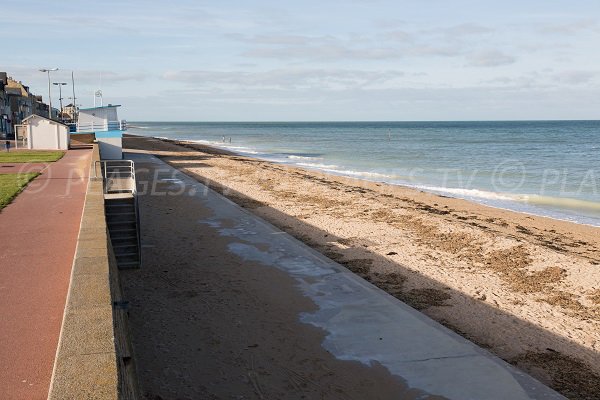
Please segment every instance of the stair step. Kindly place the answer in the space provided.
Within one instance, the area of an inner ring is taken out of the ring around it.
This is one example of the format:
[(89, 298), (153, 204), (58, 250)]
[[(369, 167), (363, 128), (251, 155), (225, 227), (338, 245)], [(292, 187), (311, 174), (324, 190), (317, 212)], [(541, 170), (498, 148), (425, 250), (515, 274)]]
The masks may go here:
[(111, 234), (114, 233), (134, 232), (136, 232), (136, 229), (132, 228), (134, 229), (111, 229), (110, 232)]
[(106, 215), (127, 215), (132, 214), (130, 215), (135, 215), (135, 210), (133, 207), (129, 208), (120, 207), (122, 208), (113, 208), (115, 209), (108, 208), (106, 211)]
[[(124, 196), (114, 196), (117, 198), (112, 198), (108, 197), (105, 201), (105, 214), (113, 252), (119, 269), (139, 268), (141, 264), (141, 255), (139, 249), (138, 217), (136, 211), (137, 204), (134, 197)], [(124, 167), (121, 172), (118, 167), (105, 170), (104, 176), (108, 178), (114, 178), (117, 183), (120, 177), (130, 176), (129, 168)], [(109, 193), (130, 193), (130, 189), (126, 189), (117, 184)]]
[(134, 261), (130, 262), (125, 262), (117, 263), (118, 268), (123, 269), (135, 268), (139, 268), (139, 261)]
[(125, 197), (121, 198), (110, 198), (106, 199), (106, 204), (110, 205), (127, 204), (133, 204), (134, 200), (134, 198), (132, 197)]
[(111, 202), (106, 202), (105, 204), (105, 208), (107, 209), (116, 208), (114, 209), (131, 208), (135, 208), (135, 204), (132, 202), (114, 202), (114, 200), (109, 201)]
[(135, 241), (137, 244), (137, 237), (135, 236), (131, 237), (127, 237), (111, 236), (111, 242), (116, 245), (122, 243), (126, 240), (133, 241)]
[(128, 220), (126, 221), (112, 221), (108, 222), (109, 228), (110, 226), (111, 225), (130, 224), (134, 223), (134, 225), (136, 221), (134, 220)]
[(133, 256), (137, 257), (140, 255), (136, 252), (132, 252), (134, 253), (125, 253), (115, 254), (115, 255), (117, 258), (122, 257), (120, 258), (127, 257), (133, 257)]
[(132, 242), (138, 243), (138, 239), (137, 236), (129, 235), (131, 236), (111, 236), (112, 243), (117, 244), (123, 243), (126, 242)]
[(118, 258), (116, 259), (130, 258), (134, 258), (134, 260), (137, 260), (139, 257), (140, 256), (139, 251), (138, 252), (136, 248), (134, 253), (132, 250), (124, 250), (129, 252), (123, 252), (125, 251), (115, 253), (115, 256)]
[(128, 216), (135, 217), (135, 213), (133, 212), (131, 213), (106, 213), (106, 216), (109, 217), (119, 217), (124, 215)]
[(138, 245), (138, 241), (136, 237), (132, 238), (122, 239), (124, 238), (118, 238), (118, 237), (112, 239), (113, 247), (118, 246), (133, 245), (137, 246)]
[(134, 247), (137, 248), (138, 244), (136, 241), (135, 243), (131, 244), (124, 244), (112, 245), (113, 249), (118, 249)]
[(108, 208), (122, 208), (126, 207), (130, 208), (134, 208), (134, 207), (133, 203), (127, 203), (123, 204), (119, 203), (115, 204), (107, 203), (106, 206)]
[(126, 224), (126, 223), (135, 225), (135, 220), (131, 220), (127, 219), (128, 220), (120, 219), (116, 219), (114, 220), (109, 220), (107, 221), (109, 228), (115, 224)]
[[(137, 252), (137, 248), (136, 248), (129, 247), (129, 248), (114, 249), (114, 254), (118, 261), (119, 260), (124, 261), (135, 260), (139, 260), (139, 255)], [(125, 259), (127, 260), (122, 260)]]
[(133, 235), (129, 236), (117, 236), (113, 238), (113, 242), (116, 239), (120, 241), (125, 240), (133, 240), (137, 241), (137, 235)]

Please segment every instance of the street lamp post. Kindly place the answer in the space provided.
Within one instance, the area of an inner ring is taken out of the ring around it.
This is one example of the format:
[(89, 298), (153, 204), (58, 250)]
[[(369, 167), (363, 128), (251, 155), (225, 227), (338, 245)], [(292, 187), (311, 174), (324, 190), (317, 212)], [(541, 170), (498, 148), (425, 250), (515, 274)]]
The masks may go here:
[(51, 95), (51, 91), (50, 72), (58, 71), (58, 68), (51, 68), (49, 69), (39, 69), (40, 72), (46, 72), (48, 77), (48, 81), (49, 105), (49, 118), (52, 119), (52, 110)]
[(74, 71), (73, 70), (71, 74), (72, 82), (72, 87), (73, 99), (72, 103), (74, 108), (73, 113), (73, 117), (74, 121), (72, 122), (76, 122), (78, 112), (77, 114), (77, 112), (75, 92)]
[(67, 85), (67, 83), (63, 82), (54, 82), (53, 85), (55, 85), (59, 87), (59, 96), (60, 108), (59, 117), (61, 120), (60, 115), (62, 114), (63, 110), (63, 104), (62, 99), (63, 101), (62, 92), (62, 86)]

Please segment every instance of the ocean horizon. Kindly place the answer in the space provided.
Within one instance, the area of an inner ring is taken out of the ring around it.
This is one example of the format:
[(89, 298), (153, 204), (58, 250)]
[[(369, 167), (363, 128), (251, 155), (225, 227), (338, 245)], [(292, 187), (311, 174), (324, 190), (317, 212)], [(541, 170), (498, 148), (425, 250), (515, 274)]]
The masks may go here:
[(600, 227), (600, 120), (561, 120), (521, 121), (378, 121), (278, 122), (162, 122), (130, 121), (129, 132), (133, 134), (197, 142), (229, 150), (238, 154), (354, 178), (405, 186), (446, 196), (461, 198), (494, 207)]

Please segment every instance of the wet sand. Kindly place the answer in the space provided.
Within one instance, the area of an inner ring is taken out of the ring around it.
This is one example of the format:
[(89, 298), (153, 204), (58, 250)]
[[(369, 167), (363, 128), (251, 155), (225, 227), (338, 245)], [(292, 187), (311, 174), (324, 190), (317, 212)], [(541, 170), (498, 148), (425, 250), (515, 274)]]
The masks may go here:
[(413, 189), (334, 176), (240, 156), (198, 144), (169, 142), (155, 139), (128, 137), (124, 142), (127, 148), (152, 153), (289, 233), (415, 308), (522, 369), (572, 399), (600, 398), (600, 229), (592, 227), (496, 209), (461, 200), (421, 192)]

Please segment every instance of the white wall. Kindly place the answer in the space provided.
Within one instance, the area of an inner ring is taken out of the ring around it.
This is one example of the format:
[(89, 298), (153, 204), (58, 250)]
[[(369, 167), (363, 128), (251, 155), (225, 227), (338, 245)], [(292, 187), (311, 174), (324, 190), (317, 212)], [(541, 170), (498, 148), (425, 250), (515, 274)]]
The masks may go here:
[(94, 130), (91, 126), (101, 129), (106, 126), (108, 122), (114, 122), (118, 121), (117, 111), (116, 107), (107, 107), (105, 108), (98, 108), (87, 110), (80, 110), (78, 118), (78, 125), (80, 126), (80, 130)]
[(100, 156), (102, 160), (118, 160), (122, 159), (122, 137), (110, 137), (104, 138), (98, 137), (97, 141), (99, 144)]
[(28, 138), (27, 143), (29, 149), (52, 150), (67, 150), (69, 146), (69, 135), (68, 128), (61, 124), (39, 117), (35, 116), (28, 120), (27, 134)]

